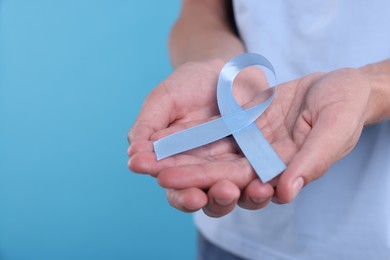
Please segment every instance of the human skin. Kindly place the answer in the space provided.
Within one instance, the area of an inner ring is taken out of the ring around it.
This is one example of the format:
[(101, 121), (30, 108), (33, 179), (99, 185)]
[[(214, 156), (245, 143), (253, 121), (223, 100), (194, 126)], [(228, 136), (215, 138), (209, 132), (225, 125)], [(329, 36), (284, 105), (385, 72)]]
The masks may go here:
[[(170, 47), (172, 63), (176, 69), (168, 78), (155, 88), (145, 101), (140, 114), (129, 133), (129, 167), (133, 172), (145, 173), (157, 177), (160, 185), (167, 189), (167, 198), (172, 206), (182, 211), (191, 212), (202, 208), (208, 216), (219, 217), (228, 214), (237, 204), (245, 209), (258, 209), (267, 205), (271, 199), (277, 203), (287, 203), (292, 201), (302, 187), (321, 177), (332, 164), (350, 152), (356, 144), (365, 125), (380, 122), (390, 117), (390, 59), (360, 68), (344, 68), (328, 73), (316, 73), (279, 85), (273, 102), (266, 111), (256, 122), (268, 140), (287, 166), (286, 170), (269, 183), (262, 183), (240, 151), (232, 138), (226, 138), (203, 147), (159, 161), (155, 157), (152, 142), (167, 135), (212, 119), (219, 115), (216, 103), (216, 81), (221, 68), (228, 59), (244, 51), (242, 43), (235, 34), (227, 10), (226, 1), (187, 1), (183, 2), (182, 12), (171, 34)], [(234, 92), (236, 98), (245, 108), (257, 104), (266, 85), (265, 78), (257, 69), (250, 69), (239, 75)]]

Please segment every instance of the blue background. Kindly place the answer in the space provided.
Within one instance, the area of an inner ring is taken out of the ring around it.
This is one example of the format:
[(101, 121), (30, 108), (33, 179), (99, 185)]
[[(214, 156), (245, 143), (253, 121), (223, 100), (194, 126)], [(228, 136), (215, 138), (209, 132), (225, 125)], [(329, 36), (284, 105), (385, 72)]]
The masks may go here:
[(133, 174), (127, 170), (127, 145), (126, 136), (148, 92), (171, 72), (166, 49), (168, 33), (179, 11), (180, 1), (68, 0), (53, 1), (49, 0), (0, 0), (0, 259), (193, 259), (195, 255), (195, 234), (191, 216), (172, 209), (166, 201), (164, 190), (160, 189), (153, 178)]

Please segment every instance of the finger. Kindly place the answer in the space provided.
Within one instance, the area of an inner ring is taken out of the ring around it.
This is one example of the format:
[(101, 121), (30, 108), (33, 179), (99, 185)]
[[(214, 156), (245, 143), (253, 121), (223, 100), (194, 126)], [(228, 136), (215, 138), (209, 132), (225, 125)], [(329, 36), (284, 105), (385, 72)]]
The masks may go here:
[[(157, 162), (152, 141), (136, 140), (130, 146), (128, 150), (128, 154), (130, 158), (128, 162), (128, 168), (132, 171), (138, 173), (146, 173), (154, 175), (163, 168), (194, 164), (199, 163), (204, 163), (210, 160), (215, 159), (223, 160), (230, 159), (229, 155), (234, 152), (234, 153), (238, 152), (237, 144), (235, 144), (231, 138), (224, 138), (218, 141), (196, 149), (190, 150), (190, 151), (166, 158)], [(169, 134), (169, 132), (165, 132), (165, 134)], [(162, 131), (160, 131), (155, 134), (158, 134)]]
[(273, 195), (274, 191), (273, 187), (268, 183), (262, 183), (260, 179), (255, 179), (245, 188), (238, 202), (238, 205), (242, 208), (248, 209), (251, 210), (255, 210), (260, 209), (264, 207), (268, 204), (270, 200)]
[(191, 187), (197, 187), (203, 189), (207, 189), (221, 180), (226, 179), (236, 184), (240, 188), (242, 188), (249, 184), (250, 181), (257, 177), (249, 163), (245, 158), (239, 158), (229, 161), (218, 161), (201, 164), (169, 168), (161, 171), (158, 176), (158, 181), (161, 186), (167, 188), (183, 189)]
[(153, 129), (153, 124), (151, 124), (149, 125), (144, 122), (142, 122), (136, 121), (133, 126), (129, 132), (127, 137), (129, 145), (131, 146), (134, 142), (139, 141), (148, 141), (152, 135), (155, 131)]
[(150, 93), (143, 105), (137, 119), (128, 134), (128, 138), (129, 144), (136, 140), (149, 140), (152, 134), (159, 130), (167, 127), (169, 123), (173, 121), (176, 116), (175, 104), (171, 95), (167, 87), (165, 87), (161, 83), (160, 86)]
[(158, 161), (156, 159), (155, 152), (143, 152), (141, 153), (137, 153), (131, 156), (128, 162), (128, 168), (132, 171), (136, 173), (145, 173), (149, 174), (153, 176), (157, 176), (158, 172), (162, 170), (162, 169), (181, 166), (188, 165), (208, 163), (207, 159), (184, 154), (169, 157), (165, 159)]
[(213, 185), (209, 190), (207, 194), (208, 196), (208, 201), (207, 205), (203, 209), (204, 213), (211, 217), (221, 217), (231, 212), (235, 207), (238, 200), (240, 196), (240, 189), (233, 183), (227, 180), (222, 180)]
[(325, 173), (334, 162), (343, 156), (345, 151), (351, 149), (355, 144), (350, 140), (356, 140), (352, 136), (360, 134), (360, 131), (353, 133), (347, 130), (351, 128), (348, 122), (338, 117), (338, 115), (333, 113), (330, 117), (329, 114), (319, 117), (315, 125), (298, 152), (292, 159), (287, 168), (280, 177), (276, 190), (276, 195), (275, 200), (279, 203), (287, 203), (292, 201), (300, 191), (303, 186), (317, 179)]
[[(146, 142), (137, 142), (132, 145), (134, 149), (129, 149), (130, 158), (128, 161), (128, 168), (132, 171), (136, 173), (146, 173), (155, 176), (164, 169), (169, 168), (175, 167), (209, 163), (212, 161), (229, 161), (237, 158), (239, 155), (232, 153), (228, 153), (229, 148), (223, 149), (225, 145), (221, 144), (221, 147), (215, 148), (211, 148), (209, 152), (195, 152), (197, 151), (183, 153), (168, 157), (162, 160), (157, 161), (154, 151), (149, 151), (153, 149), (150, 141)], [(138, 144), (141, 144), (145, 146), (150, 146), (150, 148), (138, 148)], [(218, 152), (216, 151), (221, 151), (220, 154), (213, 154)], [(138, 151), (142, 149), (146, 151)], [(203, 154), (201, 156), (198, 154)]]
[(128, 151), (128, 156), (131, 157), (138, 153), (143, 153), (147, 152), (152, 153), (154, 150), (153, 146), (153, 142), (140, 140), (141, 141), (134, 141), (129, 147), (127, 153)]
[(179, 190), (167, 189), (166, 194), (169, 204), (173, 207), (184, 212), (194, 212), (200, 209), (205, 206), (208, 202), (208, 198), (204, 191), (196, 188), (188, 188), (190, 189)]

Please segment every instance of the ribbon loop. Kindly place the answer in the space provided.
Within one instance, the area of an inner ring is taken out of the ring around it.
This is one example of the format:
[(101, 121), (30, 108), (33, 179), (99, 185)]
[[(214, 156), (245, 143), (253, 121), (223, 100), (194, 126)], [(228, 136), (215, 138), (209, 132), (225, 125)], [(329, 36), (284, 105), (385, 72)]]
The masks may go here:
[(211, 143), (227, 136), (232, 135), (257, 174), (264, 183), (269, 181), (283, 171), (286, 167), (272, 147), (267, 141), (261, 131), (255, 123), (255, 121), (268, 107), (272, 101), (274, 93), (265, 101), (244, 111), (234, 98), (232, 90), (234, 80), (240, 71), (250, 66), (263, 66), (269, 69), (276, 78), (275, 71), (271, 63), (264, 57), (258, 54), (249, 53), (237, 56), (225, 64), (220, 73), (218, 81), (217, 92), (217, 100), (219, 109), (221, 114), (220, 118), (211, 121), (176, 133), (158, 140), (153, 144), (157, 160), (198, 147)]

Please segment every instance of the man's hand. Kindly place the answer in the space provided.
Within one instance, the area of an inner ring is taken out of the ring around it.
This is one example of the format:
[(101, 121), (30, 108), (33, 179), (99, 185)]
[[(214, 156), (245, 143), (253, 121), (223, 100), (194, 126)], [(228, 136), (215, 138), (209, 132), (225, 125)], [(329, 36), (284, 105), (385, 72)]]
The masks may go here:
[[(156, 162), (152, 142), (162, 137), (178, 131), (213, 119), (219, 115), (216, 100), (216, 94), (217, 78), (224, 62), (214, 60), (207, 62), (197, 62), (184, 64), (154, 90), (145, 101), (140, 114), (129, 134), (129, 141), (131, 145), (129, 149), (129, 167), (133, 172), (146, 173), (156, 177), (163, 170), (185, 167), (193, 168), (200, 172), (207, 173), (214, 178), (212, 185), (200, 186), (189, 186), (180, 190), (168, 189), (167, 194), (169, 202), (175, 207), (184, 211), (193, 211), (203, 208), (209, 215), (218, 216), (226, 214), (232, 210), (241, 195), (240, 190), (247, 186), (252, 180), (258, 185), (251, 198), (251, 202), (245, 202), (248, 208), (260, 208), (266, 205), (273, 194), (273, 190), (270, 184), (263, 184), (256, 178), (253, 170), (238, 148), (233, 139), (226, 138), (206, 146)], [(258, 95), (268, 87), (262, 71), (257, 68), (248, 68), (238, 75), (233, 92), (239, 103), (246, 103), (252, 98)], [(245, 176), (242, 174), (245, 168)], [(228, 174), (232, 178), (227, 178)]]

